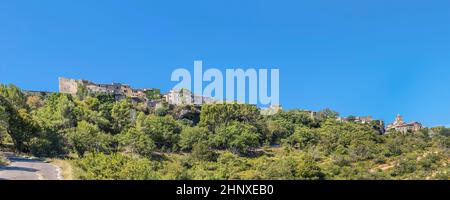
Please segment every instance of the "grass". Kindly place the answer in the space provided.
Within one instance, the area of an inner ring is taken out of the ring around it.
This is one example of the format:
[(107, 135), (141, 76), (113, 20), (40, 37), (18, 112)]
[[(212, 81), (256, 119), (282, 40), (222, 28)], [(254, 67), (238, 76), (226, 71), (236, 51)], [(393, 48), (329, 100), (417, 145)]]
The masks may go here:
[(64, 180), (74, 180), (74, 169), (70, 160), (60, 159), (52, 159), (51, 158), (50, 163), (55, 165), (61, 168), (61, 174)]
[(9, 160), (0, 152), (0, 166), (4, 166), (9, 164)]

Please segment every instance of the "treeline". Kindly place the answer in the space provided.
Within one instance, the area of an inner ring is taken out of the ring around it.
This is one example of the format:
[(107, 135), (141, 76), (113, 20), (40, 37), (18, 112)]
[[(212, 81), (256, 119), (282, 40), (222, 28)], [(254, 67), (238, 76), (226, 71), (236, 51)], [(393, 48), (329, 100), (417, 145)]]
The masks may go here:
[(38, 96), (29, 96), (13, 85), (1, 85), (0, 90), (0, 137), (1, 145), (23, 152), (45, 157), (65, 156), (72, 160), (79, 179), (305, 179), (309, 180), (322, 179), (448, 179), (449, 161), (450, 129), (439, 127), (409, 134), (393, 133), (381, 136), (377, 124), (365, 124), (336, 121), (337, 112), (327, 109), (320, 112), (317, 118), (311, 118), (309, 114), (300, 110), (283, 111), (271, 116), (262, 116), (259, 109), (255, 106), (243, 104), (219, 104), (205, 105), (200, 109), (194, 106), (174, 106), (164, 105), (150, 109), (143, 103), (137, 103), (127, 99), (117, 101), (110, 94), (81, 92), (75, 96), (56, 93), (44, 97)]

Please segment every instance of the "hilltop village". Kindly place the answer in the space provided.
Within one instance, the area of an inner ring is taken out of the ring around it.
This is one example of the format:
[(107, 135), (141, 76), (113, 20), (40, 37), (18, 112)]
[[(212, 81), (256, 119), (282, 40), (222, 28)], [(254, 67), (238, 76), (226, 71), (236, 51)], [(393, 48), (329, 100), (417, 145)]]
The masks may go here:
[[(236, 103), (224, 103), (193, 94), (187, 90), (162, 92), (156, 88), (145, 88), (137, 89), (122, 83), (101, 84), (86, 80), (59, 78), (59, 92), (25, 91), (13, 85), (0, 85), (0, 148), (44, 158), (64, 158), (64, 165), (72, 167), (74, 179), (91, 180), (284, 180), (362, 180), (448, 179), (450, 128), (442, 127), (425, 128), (419, 122), (409, 122), (399, 115), (389, 124), (369, 116), (354, 116), (340, 117), (336, 111), (325, 109), (318, 111), (295, 109), (284, 110), (280, 105), (264, 109), (252, 104)], [(203, 100), (196, 104), (190, 103), (196, 98)]]
[[(202, 104), (210, 104), (218, 102), (212, 98), (199, 96), (186, 89), (178, 90), (171, 90), (166, 93), (161, 93), (161, 90), (156, 88), (150, 88), (136, 89), (127, 84), (118, 83), (104, 84), (95, 83), (88, 80), (78, 80), (61, 77), (59, 77), (59, 92), (65, 94), (76, 95), (80, 92), (95, 93), (107, 93), (113, 95), (116, 100), (120, 100), (125, 98), (129, 98), (134, 102), (144, 103), (148, 108), (157, 108), (166, 105), (178, 106), (187, 105), (193, 105), (195, 109), (193, 109), (194, 114), (199, 114)], [(394, 131), (405, 133), (410, 133), (418, 131), (425, 127), (419, 122), (405, 122), (402, 116), (399, 113), (392, 124), (385, 125), (384, 121), (374, 119), (370, 116), (359, 116), (337, 117), (336, 121), (347, 122), (351, 122), (367, 124), (373, 124), (382, 135)], [(283, 109), (281, 106), (273, 106), (269, 108), (260, 110), (262, 115), (272, 115)], [(310, 115), (310, 117), (314, 119), (318, 117), (318, 112), (307, 110), (301, 110)], [(30, 94), (35, 95), (45, 95), (49, 93), (45, 92), (26, 91)], [(186, 111), (185, 114), (192, 114), (191, 111)], [(195, 104), (193, 102), (202, 102)], [(195, 101), (200, 99), (202, 101)]]
[[(135, 102), (144, 102), (150, 107), (154, 107), (160, 105), (158, 104), (167, 103), (170, 105), (185, 105), (190, 104), (193, 102), (203, 102), (198, 105), (212, 103), (216, 102), (212, 98), (204, 97), (195, 94), (190, 91), (185, 89), (179, 90), (170, 90), (168, 93), (164, 94), (161, 93), (160, 89), (153, 88), (137, 89), (132, 88), (127, 84), (116, 83), (108, 84), (100, 84), (96, 83), (86, 80), (82, 80), (68, 79), (60, 76), (59, 81), (59, 92), (67, 94), (75, 95), (82, 90), (86, 90), (90, 93), (97, 93), (102, 92), (112, 94), (118, 100), (125, 98), (129, 98)], [(195, 101), (199, 99), (202, 101)]]

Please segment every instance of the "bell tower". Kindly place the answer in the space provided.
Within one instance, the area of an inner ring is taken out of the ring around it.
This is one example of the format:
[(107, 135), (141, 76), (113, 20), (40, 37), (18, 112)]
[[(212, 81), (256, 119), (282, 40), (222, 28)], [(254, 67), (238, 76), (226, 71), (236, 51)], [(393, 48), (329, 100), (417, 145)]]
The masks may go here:
[(404, 123), (403, 117), (399, 114), (398, 114), (394, 122), (392, 123), (395, 125), (403, 125)]

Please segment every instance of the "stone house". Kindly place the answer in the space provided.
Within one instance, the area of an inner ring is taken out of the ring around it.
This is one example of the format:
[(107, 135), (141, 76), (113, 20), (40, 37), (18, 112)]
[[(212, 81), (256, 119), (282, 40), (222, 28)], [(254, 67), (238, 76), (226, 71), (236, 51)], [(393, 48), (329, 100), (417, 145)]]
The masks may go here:
[(405, 123), (402, 116), (399, 113), (393, 123), (388, 125), (387, 128), (387, 132), (393, 131), (397, 131), (403, 133), (415, 132), (420, 130), (424, 128), (422, 124), (418, 122), (415, 122)]
[[(156, 92), (159, 92), (159, 89), (135, 89), (131, 88), (128, 84), (115, 83), (109, 84), (100, 84), (96, 83), (86, 80), (80, 80), (70, 79), (62, 77), (59, 77), (59, 92), (67, 94), (76, 95), (80, 86), (86, 88), (88, 92), (95, 93), (106, 93), (113, 94), (117, 100), (119, 100), (128, 97), (136, 101), (144, 101), (146, 102), (154, 98)], [(146, 95), (151, 93), (152, 96), (151, 98)]]

